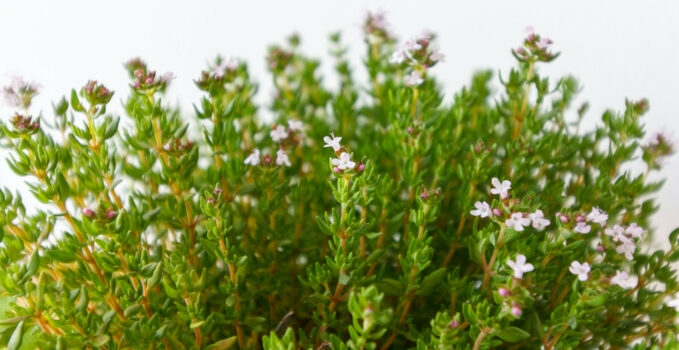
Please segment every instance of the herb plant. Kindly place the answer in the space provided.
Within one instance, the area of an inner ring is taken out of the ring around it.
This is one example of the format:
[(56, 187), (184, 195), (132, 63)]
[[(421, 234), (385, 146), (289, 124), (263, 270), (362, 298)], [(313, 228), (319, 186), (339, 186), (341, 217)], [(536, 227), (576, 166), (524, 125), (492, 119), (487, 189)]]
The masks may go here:
[[(181, 111), (163, 98), (173, 75), (157, 73), (137, 58), (124, 65), (131, 78), (121, 117), (107, 111), (119, 96), (94, 79), (57, 102), (48, 117), (30, 109), (36, 86), (18, 80), (4, 92), (17, 112), (1, 125), (1, 143), (12, 151), (2, 170), (25, 177), (31, 194), (44, 205), (27, 211), (17, 191), (0, 190), (0, 294), (11, 297), (10, 309), (1, 316), (0, 343), (16, 350), (29, 338), (41, 349), (99, 348), (106, 349), (471, 349), (676, 348), (678, 288), (672, 263), (679, 260), (679, 229), (670, 234), (667, 250), (650, 249), (651, 216), (657, 208), (652, 196), (663, 184), (647, 180), (674, 148), (662, 133), (646, 139), (641, 119), (650, 107), (646, 100), (626, 101), (621, 111), (607, 110), (591, 130), (581, 130), (588, 105), (572, 107), (579, 87), (574, 77), (551, 79), (540, 74), (540, 68), (558, 57), (550, 40), (533, 32), (512, 52), (517, 66), (494, 79), (491, 71), (480, 72), (447, 104), (432, 71), (445, 60), (430, 32), (398, 44), (381, 14), (369, 15), (364, 23), (368, 85), (358, 85), (339, 34), (330, 36), (339, 86), (327, 89), (318, 73), (320, 62), (301, 54), (297, 35), (284, 45), (269, 47), (267, 62), (276, 91), (271, 105), (259, 106), (252, 101), (258, 86), (250, 77), (246, 63), (218, 57), (194, 82), (204, 95), (191, 111)], [(271, 109), (274, 123), (262, 123), (260, 108)], [(642, 165), (639, 175), (629, 170), (631, 164)]]

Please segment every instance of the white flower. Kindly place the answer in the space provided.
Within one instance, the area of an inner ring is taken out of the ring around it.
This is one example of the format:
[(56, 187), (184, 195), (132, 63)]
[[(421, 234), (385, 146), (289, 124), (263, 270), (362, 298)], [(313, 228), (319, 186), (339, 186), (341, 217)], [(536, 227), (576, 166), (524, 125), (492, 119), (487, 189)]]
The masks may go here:
[(252, 166), (256, 166), (259, 164), (260, 160), (260, 152), (258, 149), (254, 149), (253, 153), (251, 154), (245, 159), (244, 164), (248, 164)]
[(335, 152), (339, 151), (341, 147), (340, 144), (341, 139), (342, 141), (342, 137), (335, 137), (333, 132), (332, 134), (331, 132), (331, 136), (326, 136), (324, 137), (324, 141), (326, 144), (322, 147), (332, 147)]
[(291, 118), (288, 122), (288, 126), (290, 130), (295, 131), (301, 131), (303, 128), (303, 123), (300, 121), (292, 119)]
[(407, 86), (418, 86), (423, 83), (424, 80), (421, 77), (417, 71), (413, 70), (412, 72), (404, 77), (406, 87)]
[(285, 165), (289, 167), (291, 164), (288, 156), (283, 149), (279, 149), (277, 152), (276, 157), (276, 165), (281, 166)]
[(620, 236), (620, 241), (623, 243), (616, 247), (616, 252), (620, 254), (620, 253), (624, 253), (625, 257), (629, 260), (633, 260), (633, 255), (635, 251), (636, 247), (635, 243), (634, 243), (633, 239), (627, 237), (623, 235), (624, 236)]
[(278, 142), (287, 138), (288, 137), (288, 133), (284, 127), (280, 125), (278, 125), (275, 129), (271, 130), (270, 135), (273, 140), (273, 141)]
[(474, 205), (475, 205), (476, 209), (471, 211), (471, 215), (475, 216), (479, 216), (483, 218), (487, 217), (492, 216), (492, 211), (488, 203), (484, 201), (484, 202), (477, 201)]
[(611, 237), (613, 241), (618, 242), (616, 241), (621, 241), (623, 238), (627, 238), (624, 236), (625, 229), (621, 226), (617, 224), (612, 227), (614, 228), (607, 228), (603, 231), (606, 235)]
[(528, 218), (524, 218), (522, 213), (515, 213), (511, 214), (510, 218), (506, 219), (505, 224), (510, 227), (511, 227), (516, 231), (522, 231), (524, 230), (524, 226), (529, 226), (531, 222), (532, 221)]
[(636, 287), (639, 279), (635, 276), (630, 276), (627, 272), (623, 272), (619, 271), (616, 271), (616, 275), (611, 278), (610, 282), (619, 286), (625, 289), (630, 289)]
[(437, 48), (435, 48), (429, 57), (433, 62), (445, 62), (445, 54), (444, 54)]
[(508, 260), (507, 265), (514, 270), (514, 278), (522, 279), (524, 273), (528, 272), (533, 271), (534, 267), (531, 263), (526, 263), (526, 258), (524, 255), (520, 254), (516, 256), (516, 261)]
[(342, 152), (339, 158), (332, 159), (332, 164), (342, 170), (349, 169), (350, 169), (356, 166), (355, 162), (351, 161), (350, 156), (351, 155), (345, 152)]
[(673, 298), (675, 299), (670, 299), (670, 300), (666, 302), (666, 304), (668, 307), (675, 308), (675, 310), (679, 312), (679, 298)]
[(534, 213), (529, 214), (529, 218), (532, 222), (532, 226), (539, 231), (543, 230), (546, 227), (551, 223), (550, 220), (544, 218), (544, 214), (541, 210), (537, 209)]
[(416, 41), (418, 40), (414, 38), (410, 38), (403, 44), (403, 48), (406, 50), (411, 51), (416, 51), (421, 49), (423, 47)]
[(400, 64), (404, 62), (406, 58), (406, 53), (402, 50), (400, 49), (393, 52), (389, 59), (389, 63), (394, 64)]
[(644, 231), (643, 227), (639, 227), (636, 223), (633, 223), (625, 229), (625, 233), (631, 236), (632, 237), (639, 239), (643, 235)]
[(591, 269), (590, 265), (586, 262), (581, 264), (581, 263), (577, 261), (573, 261), (570, 266), (569, 269), (570, 272), (576, 275), (578, 275), (578, 279), (581, 281), (585, 281), (588, 279), (588, 275), (591, 270)]
[(595, 223), (602, 225), (605, 225), (608, 219), (608, 214), (597, 207), (594, 207), (591, 211), (586, 217), (586, 220)]
[(499, 194), (501, 199), (504, 199), (508, 197), (508, 192), (511, 188), (511, 182), (508, 180), (503, 180), (501, 184), (499, 180), (497, 177), (493, 177), (491, 182), (494, 187), (490, 192), (493, 194)]
[(586, 234), (590, 232), (592, 227), (583, 222), (579, 222), (574, 229), (574, 231), (582, 234)]

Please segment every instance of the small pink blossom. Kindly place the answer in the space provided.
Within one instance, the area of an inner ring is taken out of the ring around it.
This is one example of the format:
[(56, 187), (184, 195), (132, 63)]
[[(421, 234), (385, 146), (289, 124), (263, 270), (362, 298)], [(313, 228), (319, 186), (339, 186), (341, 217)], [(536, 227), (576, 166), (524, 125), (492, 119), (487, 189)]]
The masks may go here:
[(470, 214), (474, 216), (479, 216), (482, 218), (488, 217), (492, 215), (492, 212), (488, 203), (484, 201), (485, 202), (483, 202), (478, 201), (474, 204), (476, 209), (471, 211)]
[(591, 226), (586, 224), (585, 222), (579, 222), (574, 229), (574, 231), (582, 234), (586, 234), (590, 232), (591, 230)]
[(569, 270), (572, 273), (578, 276), (579, 281), (585, 281), (588, 279), (591, 269), (590, 265), (586, 262), (581, 264), (581, 263), (577, 261), (573, 261), (570, 265)]
[(498, 194), (502, 200), (508, 197), (508, 193), (511, 188), (511, 182), (508, 180), (503, 180), (501, 183), (497, 177), (493, 177), (491, 181), (493, 188), (489, 191), (493, 194)]
[(608, 214), (597, 207), (594, 207), (591, 211), (586, 217), (587, 221), (599, 224), (600, 225), (605, 225), (608, 219)]
[(300, 121), (292, 119), (291, 119), (289, 120), (288, 121), (288, 126), (291, 131), (299, 131), (303, 130), (303, 123)]
[(276, 164), (279, 166), (283, 166), (283, 165), (287, 166), (291, 166), (291, 163), (288, 156), (283, 149), (279, 149), (277, 152), (276, 157)]
[(412, 72), (404, 77), (405, 85), (410, 87), (417, 86), (421, 85), (424, 81), (420, 75), (416, 70), (413, 70)]
[(329, 147), (333, 148), (334, 151), (337, 152), (341, 149), (340, 141), (342, 140), (342, 137), (335, 137), (333, 132), (330, 136), (326, 136), (324, 137), (324, 141), (326, 144), (322, 147)]
[(532, 225), (536, 230), (541, 231), (551, 223), (550, 220), (544, 218), (544, 214), (541, 210), (537, 209), (534, 213), (529, 214), (529, 218), (532, 222)]
[(244, 164), (248, 164), (252, 166), (256, 166), (259, 164), (260, 160), (260, 152), (258, 149), (254, 149), (252, 154), (251, 154), (244, 160)]
[(332, 164), (342, 170), (354, 168), (356, 164), (355, 162), (351, 161), (351, 155), (345, 152), (342, 152), (339, 157), (331, 160)]
[(528, 263), (525, 256), (521, 254), (517, 255), (515, 262), (511, 260), (506, 261), (508, 266), (513, 269), (515, 278), (522, 279), (524, 273), (533, 271), (534, 267), (532, 264)]
[(270, 136), (274, 142), (278, 142), (287, 138), (288, 136), (288, 132), (283, 126), (279, 125), (274, 129), (270, 131)]
[(516, 231), (523, 231), (525, 226), (529, 226), (531, 224), (531, 220), (528, 218), (524, 218), (522, 213), (512, 213), (510, 217), (511, 218), (506, 219), (505, 224), (506, 225), (512, 228)]
[(622, 272), (618, 270), (615, 275), (611, 278), (610, 283), (617, 285), (624, 289), (630, 289), (636, 287), (639, 279), (635, 276), (631, 276), (626, 272)]

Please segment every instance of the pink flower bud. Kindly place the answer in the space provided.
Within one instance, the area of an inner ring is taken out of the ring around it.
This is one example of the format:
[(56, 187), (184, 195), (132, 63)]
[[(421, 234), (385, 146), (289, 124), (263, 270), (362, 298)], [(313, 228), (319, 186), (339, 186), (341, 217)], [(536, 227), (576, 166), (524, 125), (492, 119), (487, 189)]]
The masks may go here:
[(206, 202), (209, 203), (213, 204), (215, 203), (215, 199), (210, 197), (206, 199)]
[(117, 212), (111, 209), (108, 209), (105, 215), (107, 219), (111, 219), (115, 217), (117, 214)]
[(222, 193), (224, 191), (220, 188), (217, 188), (212, 192), (216, 195), (218, 195)]
[(522, 310), (521, 309), (518, 305), (515, 305), (511, 307), (511, 311), (513, 315), (518, 316), (520, 316), (522, 314)]
[(559, 216), (560, 221), (564, 223), (566, 223), (570, 220), (569, 219), (566, 215), (560, 214), (558, 214)]
[(411, 134), (414, 132), (414, 128), (411, 126), (410, 125), (407, 129), (407, 132)]
[(263, 160), (265, 164), (270, 164), (272, 160), (271, 156), (267, 154), (268, 155), (265, 155)]
[(341, 173), (341, 169), (340, 169), (337, 167), (333, 167), (333, 172), (338, 174)]
[(504, 288), (499, 288), (498, 293), (503, 297), (508, 297), (511, 293), (508, 289)]
[(448, 327), (452, 329), (457, 328), (459, 326), (459, 322), (457, 320), (453, 320), (449, 323)]
[(498, 216), (499, 216), (503, 213), (497, 208), (493, 208), (493, 215)]
[(585, 221), (585, 217), (581, 215), (579, 215), (576, 217), (576, 221), (579, 222), (583, 222)]
[(359, 163), (356, 168), (357, 171), (360, 172), (364, 171), (365, 168), (365, 164)]
[(427, 191), (425, 190), (423, 190), (420, 194), (420, 198), (425, 199), (429, 198), (429, 195)]
[(96, 214), (92, 209), (88, 208), (83, 208), (82, 210), (82, 214), (90, 218), (93, 218)]
[(152, 84), (153, 82), (153, 78), (149, 77), (145, 80), (146, 85), (147, 84)]
[(139, 89), (140, 87), (140, 83), (139, 81), (135, 81), (133, 85), (133, 86), (135, 89)]
[(600, 252), (603, 252), (604, 250), (604, 249), (603, 245), (599, 244), (596, 249)]

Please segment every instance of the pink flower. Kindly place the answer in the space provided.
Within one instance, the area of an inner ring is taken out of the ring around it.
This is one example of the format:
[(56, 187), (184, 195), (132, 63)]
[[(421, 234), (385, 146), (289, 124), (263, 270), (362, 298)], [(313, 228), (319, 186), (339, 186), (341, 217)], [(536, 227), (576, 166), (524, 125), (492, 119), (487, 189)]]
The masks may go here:
[(499, 288), (498, 290), (498, 294), (503, 297), (507, 297), (512, 294), (511, 293), (508, 289), (504, 288)]
[(251, 154), (245, 159), (244, 164), (248, 164), (252, 166), (256, 166), (259, 164), (260, 160), (260, 152), (258, 149), (254, 149), (252, 154)]
[(476, 209), (471, 211), (470, 214), (474, 216), (479, 216), (482, 218), (488, 217), (492, 215), (492, 212), (488, 203), (484, 201), (484, 202), (477, 201), (475, 204)]
[(587, 280), (589, 276), (588, 276), (591, 269), (590, 265), (586, 262), (581, 264), (581, 263), (577, 261), (573, 261), (570, 265), (569, 270), (572, 273), (578, 276), (579, 281), (585, 281)]
[(625, 233), (631, 236), (631, 237), (639, 239), (643, 235), (644, 231), (643, 227), (639, 227), (636, 223), (632, 223), (625, 229)]
[(278, 142), (287, 138), (288, 137), (288, 133), (283, 126), (279, 125), (275, 128), (275, 129), (271, 130), (270, 135), (272, 139), (274, 142)]
[(591, 222), (596, 223), (600, 225), (605, 225), (608, 219), (608, 214), (597, 207), (594, 207), (591, 211), (587, 216), (586, 219)]
[(503, 180), (501, 183), (497, 177), (493, 177), (491, 181), (492, 184), (494, 188), (492, 188), (490, 192), (493, 194), (495, 194), (499, 195), (501, 199), (504, 199), (508, 197), (508, 192), (511, 188), (511, 182), (508, 180)]
[(340, 142), (342, 139), (342, 137), (335, 137), (333, 132), (330, 136), (326, 136), (324, 137), (324, 141), (326, 144), (322, 147), (332, 147), (335, 152), (339, 151), (341, 148)]
[(604, 233), (612, 238), (612, 240), (616, 242), (621, 240), (624, 236), (625, 229), (621, 226), (617, 224), (612, 227), (614, 228), (605, 228)]
[(529, 226), (531, 222), (532, 221), (528, 218), (524, 218), (522, 213), (514, 213), (505, 221), (505, 225), (512, 228), (516, 231), (523, 231), (525, 226)]
[(419, 73), (415, 70), (412, 71), (412, 72), (404, 77), (405, 85), (410, 87), (414, 86), (418, 86), (422, 84), (424, 80), (422, 78)]
[(303, 123), (300, 121), (292, 119), (291, 118), (288, 122), (289, 129), (293, 131), (299, 131), (303, 130)]
[(524, 273), (529, 272), (534, 270), (534, 266), (531, 264), (526, 262), (526, 257), (520, 253), (516, 258), (516, 261), (508, 260), (507, 263), (508, 266), (513, 269), (515, 278), (522, 279)]
[(610, 282), (621, 287), (625, 289), (630, 289), (636, 287), (639, 279), (635, 276), (631, 276), (626, 272), (622, 272), (618, 270), (615, 275), (611, 278)]
[(586, 234), (590, 232), (591, 230), (591, 226), (588, 225), (584, 222), (579, 222), (573, 230), (576, 232), (583, 234)]
[(288, 156), (283, 149), (279, 149), (277, 152), (276, 157), (276, 163), (279, 167), (284, 165), (289, 167), (291, 164)]
[(331, 160), (332, 164), (342, 170), (354, 168), (356, 164), (355, 162), (351, 161), (351, 155), (345, 152), (342, 152), (339, 158), (336, 158)]
[(620, 254), (624, 254), (627, 259), (629, 260), (633, 260), (633, 255), (635, 251), (636, 247), (635, 243), (634, 243), (633, 239), (627, 237), (623, 235), (624, 236), (620, 236), (620, 241), (623, 243), (616, 247), (616, 252)]
[(544, 214), (541, 210), (537, 209), (534, 213), (529, 214), (529, 217), (532, 222), (532, 225), (536, 230), (541, 231), (551, 223), (550, 220), (544, 218)]

